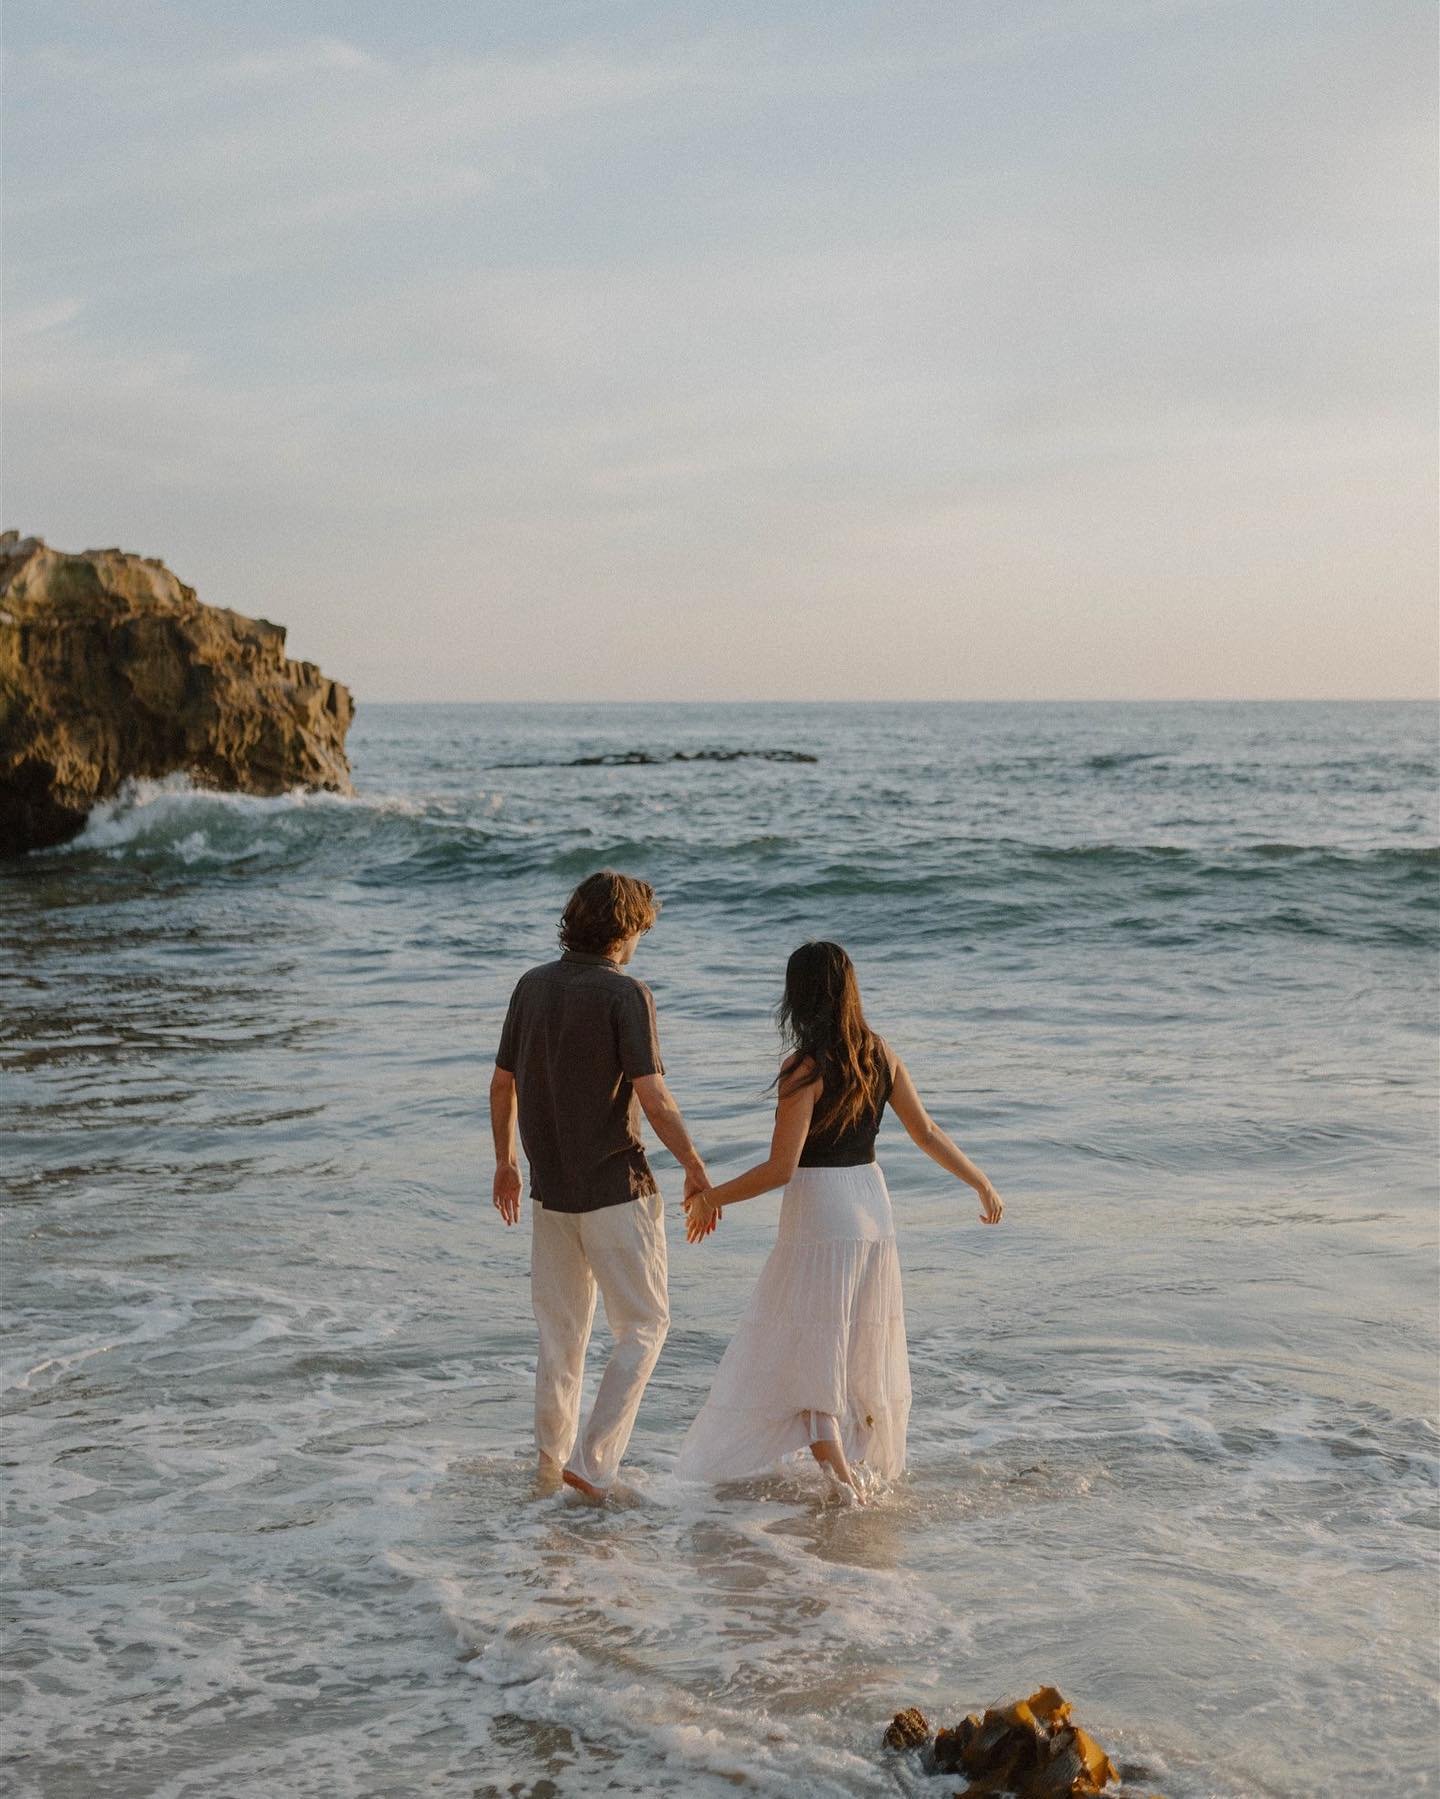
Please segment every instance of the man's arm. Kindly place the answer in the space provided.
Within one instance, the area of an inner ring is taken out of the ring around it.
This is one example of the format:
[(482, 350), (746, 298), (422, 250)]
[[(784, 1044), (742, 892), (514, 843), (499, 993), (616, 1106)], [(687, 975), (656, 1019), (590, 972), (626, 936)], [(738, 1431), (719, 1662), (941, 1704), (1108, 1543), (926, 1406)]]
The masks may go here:
[(690, 1137), (678, 1105), (671, 1094), (661, 1073), (635, 1077), (633, 1086), (645, 1115), (660, 1141), (675, 1157), (685, 1172), (685, 1196), (704, 1190), (709, 1184), (706, 1168)]
[(521, 1179), (517, 1155), (516, 1131), (517, 1111), (516, 1081), (513, 1073), (497, 1066), (492, 1076), (489, 1092), (490, 1113), (496, 1165), (493, 1184), (493, 1202), (507, 1226), (519, 1221), (521, 1201)]

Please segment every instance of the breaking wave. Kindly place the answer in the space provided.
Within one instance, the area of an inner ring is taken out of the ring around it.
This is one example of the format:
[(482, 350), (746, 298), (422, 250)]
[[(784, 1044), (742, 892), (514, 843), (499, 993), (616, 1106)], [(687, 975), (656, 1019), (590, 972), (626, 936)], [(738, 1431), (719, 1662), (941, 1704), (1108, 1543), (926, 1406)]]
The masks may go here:
[(1440, 915), (1440, 850), (1427, 846), (1358, 849), (1268, 840), (1217, 846), (1166, 842), (1042, 842), (895, 826), (817, 843), (814, 819), (798, 819), (793, 830), (760, 828), (742, 798), (708, 812), (683, 795), (542, 798), (484, 790), (446, 797), (342, 796), (301, 791), (265, 798), (205, 790), (179, 777), (134, 783), (96, 809), (77, 839), (32, 861), (82, 861), (91, 868), (166, 870), (173, 879), (328, 877), (367, 887), (420, 887), (487, 878), (534, 878), (561, 886), (604, 864), (642, 869), (672, 896), (783, 916), (836, 905), (884, 906), (922, 936), (961, 927), (970, 935), (1065, 927), (1179, 941), (1258, 932), (1413, 943), (1431, 941)]

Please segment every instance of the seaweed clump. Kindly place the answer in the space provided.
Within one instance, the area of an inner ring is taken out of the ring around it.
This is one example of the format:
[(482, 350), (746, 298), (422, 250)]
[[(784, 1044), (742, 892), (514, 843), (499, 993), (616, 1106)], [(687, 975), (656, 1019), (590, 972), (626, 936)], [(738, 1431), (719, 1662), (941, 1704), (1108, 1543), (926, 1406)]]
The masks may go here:
[(896, 1714), (885, 1734), (886, 1747), (898, 1750), (924, 1749), (926, 1764), (936, 1773), (965, 1775), (968, 1782), (956, 1799), (985, 1799), (989, 1796), (1014, 1795), (1016, 1799), (1092, 1799), (1120, 1777), (1104, 1749), (1071, 1719), (1071, 1706), (1054, 1687), (1044, 1687), (1025, 1699), (964, 1718), (958, 1725), (933, 1733), (923, 1714), (913, 1707)]

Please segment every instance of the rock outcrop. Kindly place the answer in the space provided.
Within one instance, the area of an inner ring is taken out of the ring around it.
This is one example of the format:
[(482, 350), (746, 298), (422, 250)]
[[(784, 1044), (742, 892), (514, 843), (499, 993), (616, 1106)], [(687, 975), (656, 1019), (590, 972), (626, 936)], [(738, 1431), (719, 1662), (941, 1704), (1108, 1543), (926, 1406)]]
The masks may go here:
[(347, 793), (352, 790), (344, 742), (354, 708), (349, 691), (311, 664), (285, 658), (285, 627), (204, 604), (160, 562), (112, 549), (66, 554), (12, 531), (0, 535), (0, 856), (63, 842), (79, 833), (91, 808), (129, 780), (185, 773), (201, 786), (271, 796), (299, 786)]
[(956, 1799), (987, 1799), (991, 1796), (1014, 1795), (1016, 1799), (1085, 1799), (1103, 1793), (1112, 1781), (1143, 1777), (1143, 1769), (1117, 1770), (1099, 1744), (1071, 1720), (1071, 1707), (1054, 1687), (1045, 1687), (1022, 1700), (966, 1717), (957, 1726), (934, 1733), (924, 1715), (913, 1707), (896, 1714), (885, 1734), (886, 1747), (899, 1751), (919, 1751), (929, 1772), (964, 1775), (968, 1782)]

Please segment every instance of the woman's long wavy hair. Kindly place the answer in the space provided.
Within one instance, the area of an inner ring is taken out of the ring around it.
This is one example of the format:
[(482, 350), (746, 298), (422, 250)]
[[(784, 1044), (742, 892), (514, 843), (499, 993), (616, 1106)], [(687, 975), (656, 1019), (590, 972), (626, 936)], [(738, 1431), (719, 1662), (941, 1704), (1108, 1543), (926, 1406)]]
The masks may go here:
[[(875, 1108), (889, 1064), (884, 1045), (865, 1020), (853, 961), (840, 945), (825, 941), (811, 941), (800, 946), (789, 958), (777, 1020), (786, 1043), (795, 1053), (777, 1082), (782, 1097), (813, 1080), (818, 1073), (822, 1083), (811, 1127), (817, 1135), (841, 1136)], [(805, 1070), (806, 1061), (813, 1065), (813, 1073)]]

